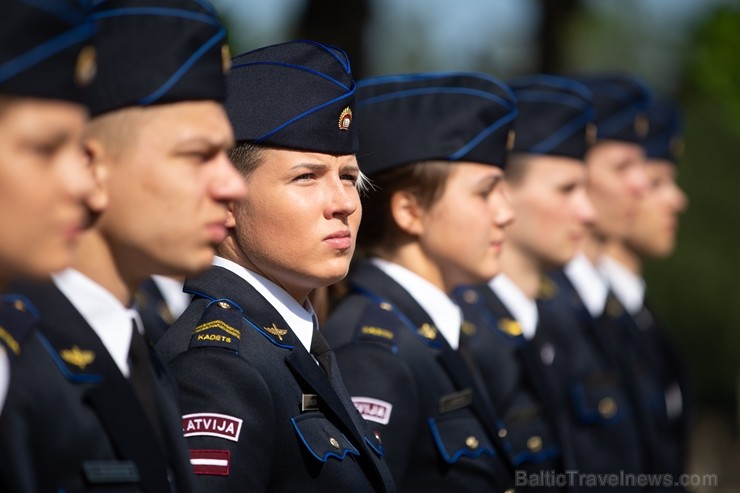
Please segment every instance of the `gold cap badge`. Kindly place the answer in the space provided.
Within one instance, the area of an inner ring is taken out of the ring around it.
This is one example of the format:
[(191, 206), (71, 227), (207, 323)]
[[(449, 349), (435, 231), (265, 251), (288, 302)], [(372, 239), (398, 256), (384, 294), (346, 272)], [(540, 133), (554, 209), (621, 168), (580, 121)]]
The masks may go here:
[(515, 145), (516, 139), (516, 133), (514, 129), (510, 129), (507, 136), (506, 149), (508, 151), (512, 151)]
[(638, 137), (642, 138), (646, 137), (649, 131), (649, 121), (646, 115), (641, 113), (635, 117), (634, 124), (634, 129), (638, 136)]
[(352, 113), (351, 108), (347, 107), (342, 110), (339, 117), (338, 124), (339, 130), (344, 131), (348, 131), (352, 120)]
[(97, 72), (97, 52), (94, 46), (87, 45), (81, 50), (78, 56), (75, 71), (75, 83), (80, 87), (87, 87), (94, 79)]
[(597, 126), (594, 122), (587, 122), (585, 130), (586, 132), (585, 139), (587, 146), (592, 146), (596, 144), (598, 131)]
[(221, 46), (222, 68), (224, 75), (228, 74), (231, 68), (231, 55), (229, 45), (225, 44)]

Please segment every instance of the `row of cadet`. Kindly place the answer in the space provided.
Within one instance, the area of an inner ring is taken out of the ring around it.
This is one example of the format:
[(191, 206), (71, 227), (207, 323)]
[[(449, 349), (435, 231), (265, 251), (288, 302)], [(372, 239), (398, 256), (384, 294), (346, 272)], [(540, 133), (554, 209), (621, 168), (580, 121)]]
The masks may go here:
[(692, 392), (683, 358), (644, 303), (643, 261), (672, 253), (678, 216), (687, 203), (675, 180), (681, 125), (675, 104), (656, 102), (642, 81), (624, 74), (534, 75), (504, 82), (482, 73), (399, 74), (355, 82), (343, 50), (303, 39), (265, 47), (230, 59), (216, 11), (203, 0), (103, 0), (83, 7), (72, 0), (11, 0), (0, 27), (0, 492), (414, 492), (682, 490)]

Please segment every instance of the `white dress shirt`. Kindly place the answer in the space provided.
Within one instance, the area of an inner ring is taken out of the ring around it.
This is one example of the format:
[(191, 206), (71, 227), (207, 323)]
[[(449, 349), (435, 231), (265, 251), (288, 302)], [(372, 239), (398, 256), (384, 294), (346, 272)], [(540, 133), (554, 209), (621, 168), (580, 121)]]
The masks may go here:
[(9, 383), (10, 375), (10, 370), (8, 357), (4, 348), (5, 347), (0, 346), (0, 415), (2, 412), (4, 402), (7, 392)]
[(525, 295), (525, 293), (509, 278), (503, 274), (499, 274), (489, 282), (489, 286), (499, 298), (522, 328), (522, 335), (527, 339), (532, 339), (535, 334), (538, 321), (538, 312), (536, 302)]
[(192, 297), (190, 294), (183, 292), (183, 282), (166, 276), (157, 275), (153, 275), (152, 279), (158, 288), (172, 316), (176, 319), (182, 314), (189, 305)]
[(263, 296), (278, 312), (286, 322), (305, 348), (310, 352), (311, 343), (316, 316), (310, 301), (307, 299), (304, 306), (300, 304), (289, 294), (276, 284), (262, 276), (257, 274), (230, 260), (216, 256), (213, 261), (213, 265), (222, 267), (241, 277)]
[(589, 312), (595, 318), (600, 317), (603, 313), (608, 295), (608, 283), (601, 273), (583, 253), (579, 253), (566, 265), (564, 270), (566, 275), (574, 286), (581, 299)]
[(93, 329), (124, 376), (128, 377), (130, 373), (128, 361), (128, 357), (131, 340), (132, 321), (136, 322), (137, 328), (141, 334), (143, 325), (138, 313), (134, 308), (127, 308), (107, 290), (77, 270), (71, 268), (53, 275), (53, 280), (55, 284)]
[(637, 314), (643, 306), (646, 287), (644, 280), (632, 272), (623, 265), (611, 257), (604, 255), (599, 260), (599, 269), (607, 280), (614, 294), (628, 312), (633, 315)]
[(428, 281), (415, 273), (397, 264), (378, 258), (371, 258), (372, 263), (403, 287), (417, 302), (431, 318), (435, 326), (453, 349), (458, 349), (462, 315), (460, 307), (452, 301), (448, 295)]

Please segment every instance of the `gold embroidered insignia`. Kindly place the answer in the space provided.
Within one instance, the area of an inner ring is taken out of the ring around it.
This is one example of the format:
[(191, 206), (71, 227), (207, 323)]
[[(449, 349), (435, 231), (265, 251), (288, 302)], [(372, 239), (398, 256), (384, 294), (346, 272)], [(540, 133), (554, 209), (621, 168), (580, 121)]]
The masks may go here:
[(240, 340), (240, 331), (220, 320), (215, 320), (199, 325), (194, 329), (194, 333), (201, 332), (213, 328), (218, 328), (222, 330), (228, 334)]
[(431, 325), (426, 323), (419, 327), (417, 333), (425, 338), (432, 340), (437, 337), (437, 329)]
[(515, 145), (516, 139), (516, 133), (514, 129), (510, 129), (507, 136), (506, 149), (508, 151), (512, 151)]
[(60, 352), (61, 358), (66, 362), (83, 370), (95, 360), (95, 352), (88, 350), (81, 350), (76, 344), (70, 349), (65, 349)]
[(8, 348), (16, 355), (20, 354), (20, 347), (17, 341), (7, 330), (0, 326), (0, 340), (4, 341)]
[(344, 131), (348, 131), (352, 120), (353, 115), (351, 110), (348, 106), (342, 110), (339, 117), (338, 124), (339, 130)]
[(80, 87), (87, 87), (94, 79), (97, 72), (97, 52), (94, 46), (87, 45), (81, 50), (78, 56), (75, 71), (75, 83)]
[(288, 330), (286, 329), (281, 329), (277, 327), (275, 323), (273, 323), (271, 327), (263, 327), (267, 332), (277, 337), (281, 341), (282, 341), (282, 337), (287, 334)]
[(518, 336), (522, 334), (521, 325), (517, 321), (509, 319), (503, 318), (499, 320), (499, 326), (500, 330), (507, 334), (511, 336)]
[(474, 336), (477, 331), (477, 330), (476, 326), (472, 323), (468, 321), (463, 321), (461, 325), (461, 330), (464, 335), (469, 336)]
[(586, 125), (586, 134), (585, 139), (587, 146), (591, 146), (595, 145), (597, 141), (598, 129), (597, 125), (593, 122), (588, 122)]
[(229, 73), (231, 68), (231, 55), (229, 46), (225, 43), (221, 48), (222, 66), (222, 70), (225, 75)]
[(394, 338), (394, 333), (387, 329), (371, 326), (363, 326), (361, 329), (361, 333), (379, 337), (391, 340)]
[(537, 295), (537, 298), (542, 299), (548, 299), (552, 298), (556, 295), (558, 290), (557, 286), (554, 281), (548, 277), (543, 277), (540, 282), (540, 284)]
[(650, 124), (649, 126), (649, 121), (646, 115), (641, 113), (635, 117), (634, 124), (634, 129), (638, 136), (638, 137), (643, 138), (648, 135)]

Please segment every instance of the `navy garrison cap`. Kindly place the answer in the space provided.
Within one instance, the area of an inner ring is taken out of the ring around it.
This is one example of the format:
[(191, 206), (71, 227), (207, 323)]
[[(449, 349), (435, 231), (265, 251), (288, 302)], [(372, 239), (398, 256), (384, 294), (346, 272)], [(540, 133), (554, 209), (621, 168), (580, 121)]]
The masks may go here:
[(576, 77), (577, 79), (589, 88), (592, 92), (596, 109), (597, 141), (606, 140), (619, 140), (638, 144), (642, 144), (649, 128), (649, 124), (646, 115), (647, 109), (651, 101), (651, 90), (638, 78), (633, 76), (618, 74), (610, 75), (593, 75)]
[(517, 114), (514, 96), (509, 87), (493, 77), (476, 73), (428, 73), (384, 76), (363, 80), (358, 83), (358, 118), (360, 129), (360, 151), (358, 159), (363, 172), (370, 175), (414, 162), (432, 160), (479, 162), (503, 167), (506, 160), (507, 148), (511, 146), (512, 126)]
[(514, 126), (516, 133), (516, 140), (511, 153), (545, 154), (582, 160), (590, 145), (594, 143), (596, 129), (595, 122), (596, 117), (592, 94), (587, 87), (575, 80), (553, 75), (539, 74), (517, 78), (508, 82), (516, 97), (518, 113)]
[(100, 56), (98, 77), (94, 86), (90, 112), (95, 115), (130, 106), (145, 106), (195, 100), (210, 100), (223, 101), (225, 94), (224, 72), (228, 69), (229, 55), (225, 43), (226, 31), (216, 16), (216, 12), (206, 0), (98, 0), (91, 14), (98, 30), (96, 44)]
[(79, 2), (74, 0), (47, 0), (43, 1), (21, 0), (4, 0), (0, 23), (0, 94), (69, 100), (82, 103), (86, 96), (84, 88), (91, 83), (95, 75), (96, 52), (92, 46), (93, 24), (87, 19)]
[(306, 40), (297, 40), (265, 47), (242, 54), (232, 59), (232, 69), (227, 78), (227, 96), (225, 107), (231, 121), (237, 142), (247, 142), (276, 147), (338, 155), (356, 153), (358, 149), (357, 128), (353, 121), (356, 86), (352, 76), (348, 57), (341, 49)]
[(644, 143), (646, 154), (649, 159), (663, 159), (677, 163), (683, 151), (683, 127), (680, 107), (675, 102), (668, 100), (662, 100), (652, 104), (648, 111), (649, 131)]

